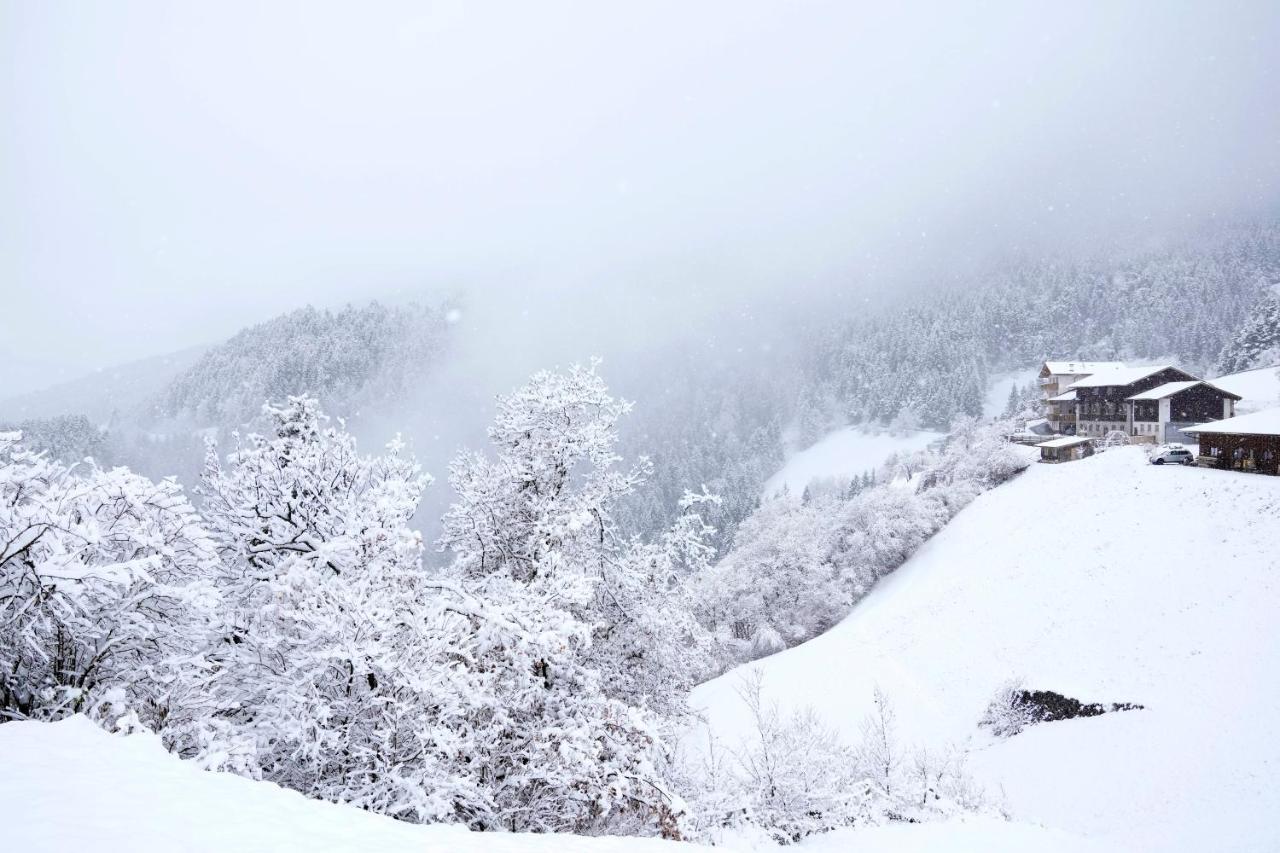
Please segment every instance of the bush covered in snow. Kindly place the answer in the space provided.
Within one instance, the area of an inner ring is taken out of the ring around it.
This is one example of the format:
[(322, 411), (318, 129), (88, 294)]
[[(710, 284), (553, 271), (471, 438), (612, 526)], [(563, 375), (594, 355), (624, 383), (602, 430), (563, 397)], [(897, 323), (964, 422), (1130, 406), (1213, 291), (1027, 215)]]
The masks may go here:
[(738, 692), (751, 714), (752, 727), (737, 744), (710, 743), (700, 767), (688, 769), (690, 793), (695, 802), (699, 834), (713, 839), (728, 830), (761, 832), (776, 843), (787, 844), (837, 828), (936, 819), (957, 813), (990, 810), (990, 803), (965, 771), (965, 752), (954, 747), (938, 753), (908, 749), (898, 740), (892, 704), (877, 690), (873, 712), (862, 722), (860, 743), (848, 745), (809, 708), (788, 714), (762, 699), (763, 676), (757, 671), (744, 676)]
[(1026, 689), (1020, 680), (1013, 680), (1002, 686), (984, 713), (978, 724), (991, 732), (994, 736), (1004, 738), (1018, 734), (1026, 728), (1039, 723), (1093, 716), (1119, 711), (1142, 710), (1144, 706), (1133, 703), (1086, 703), (1052, 691)]
[(719, 563), (699, 576), (696, 595), (700, 618), (731, 652), (730, 660), (750, 660), (812, 638), (841, 620), (878, 579), (900, 566), (947, 521), (983, 491), (1007, 480), (1025, 468), (1028, 460), (1004, 439), (1008, 424), (983, 425), (967, 419), (957, 424), (942, 448), (892, 458), (878, 477), (879, 484), (801, 500), (785, 495), (765, 503), (738, 528), (735, 548)]
[(178, 675), (188, 665), (217, 598), (206, 581), (218, 559), (214, 546), (179, 487), (171, 480), (152, 482), (122, 469), (104, 469), (91, 465), (77, 471), (21, 448), (17, 433), (0, 434), (0, 719), (55, 719), (74, 712), (122, 713), (126, 706), (154, 725), (162, 722), (176, 696)]

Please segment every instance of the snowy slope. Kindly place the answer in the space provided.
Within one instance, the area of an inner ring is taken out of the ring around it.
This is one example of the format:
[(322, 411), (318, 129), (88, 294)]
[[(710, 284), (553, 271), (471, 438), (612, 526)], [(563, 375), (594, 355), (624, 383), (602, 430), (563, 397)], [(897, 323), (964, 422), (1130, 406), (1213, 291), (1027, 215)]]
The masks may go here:
[(1011, 388), (1016, 385), (1020, 389), (1037, 378), (1039, 373), (1039, 366), (990, 376), (988, 390), (983, 403), (983, 416), (988, 418), (999, 417), (1006, 409)]
[[(993, 790), (1003, 790), (1013, 817), (1120, 843), (1125, 850), (1280, 850), (1274, 782), (1280, 775), (1280, 645), (1274, 622), (1280, 609), (1280, 478), (1148, 465), (1138, 448), (1126, 448), (1067, 465), (1040, 466), (980, 498), (871, 593), (842, 624), (818, 639), (761, 661), (767, 694), (785, 707), (812, 706), (853, 742), (877, 684), (896, 705), (903, 741), (925, 745), (973, 739), (980, 747), (973, 768)], [(1127, 701), (1145, 704), (1146, 710), (1043, 725), (1003, 742), (990, 743), (975, 724), (1000, 684), (1020, 676), (1029, 688), (1054, 690), (1084, 701)], [(734, 691), (741, 673), (732, 672), (697, 689), (694, 702), (707, 710), (714, 733), (731, 742), (746, 729), (746, 713)]]
[(972, 816), (945, 822), (918, 824), (899, 823), (854, 830), (842, 830), (805, 839), (798, 847), (805, 853), (972, 853), (1127, 853), (1121, 848), (1109, 843), (1035, 825), (1006, 822), (995, 818)]
[[(826, 478), (850, 478), (877, 469), (894, 453), (908, 453), (925, 448), (931, 442), (943, 437), (942, 433), (919, 430), (904, 435), (870, 431), (856, 426), (834, 430), (808, 448), (789, 457), (785, 465), (766, 482), (763, 498), (775, 496), (785, 487), (793, 494), (800, 494), (814, 480)], [(991, 377), (983, 406), (983, 417), (997, 417), (1004, 411), (1012, 385), (1024, 386), (1038, 375), (1037, 367), (1002, 373)]]
[(1242, 414), (1272, 407), (1280, 404), (1280, 365), (1245, 371), (1212, 379), (1212, 383), (1223, 389), (1241, 396), (1243, 399), (1237, 403), (1237, 411)]
[(411, 825), (349, 807), (314, 801), (274, 785), (226, 774), (205, 772), (166, 753), (152, 735), (111, 736), (80, 716), (57, 723), (16, 722), (0, 725), (0, 849), (38, 853), (78, 850), (130, 853), (227, 853), (330, 853), (364, 851), (383, 853), (563, 853), (677, 853), (705, 848), (647, 839), (619, 839), (550, 835), (479, 834), (455, 827)]
[(878, 469), (893, 453), (908, 453), (925, 448), (929, 443), (942, 437), (942, 434), (923, 430), (896, 435), (885, 432), (870, 432), (858, 427), (844, 427), (830, 433), (810, 447), (791, 456), (783, 467), (766, 482), (764, 492), (766, 498), (774, 496), (785, 488), (795, 495), (800, 495), (812, 480), (823, 478), (847, 478)]

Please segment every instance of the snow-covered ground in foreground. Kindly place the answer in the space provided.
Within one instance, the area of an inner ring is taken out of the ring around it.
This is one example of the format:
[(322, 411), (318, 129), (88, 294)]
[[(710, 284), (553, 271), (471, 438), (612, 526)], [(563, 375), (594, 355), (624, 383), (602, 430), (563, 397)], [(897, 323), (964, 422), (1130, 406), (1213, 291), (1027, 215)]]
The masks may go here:
[(70, 850), (130, 853), (258, 853), (355, 853), (360, 850), (384, 853), (676, 853), (707, 849), (651, 839), (471, 833), (458, 827), (410, 825), (350, 807), (310, 800), (277, 786), (227, 774), (206, 772), (167, 753), (152, 735), (109, 736), (82, 716), (56, 723), (14, 722), (0, 725), (0, 850), (28, 853), (59, 853)]
[[(1280, 777), (1280, 635), (1280, 478), (1203, 469), (1148, 465), (1140, 448), (1123, 448), (1063, 466), (1034, 465), (1025, 475), (980, 497), (858, 605), (845, 622), (809, 643), (760, 661), (767, 695), (784, 708), (810, 706), (854, 743), (877, 684), (895, 705), (903, 742), (925, 746), (974, 739), (971, 769), (990, 790), (1003, 793), (1013, 818), (1112, 842), (1129, 851), (1274, 851), (1280, 849), (1280, 825), (1275, 784)], [(975, 725), (999, 685), (1016, 676), (1029, 688), (1053, 690), (1084, 701), (1141, 702), (1146, 710), (1044, 724), (1005, 741), (991, 742)], [(707, 711), (714, 734), (731, 744), (748, 729), (747, 714), (735, 691), (742, 674), (736, 670), (697, 689), (694, 703)]]
[(823, 478), (850, 478), (877, 469), (894, 453), (908, 453), (923, 449), (931, 442), (941, 438), (942, 434), (923, 430), (899, 434), (868, 431), (860, 427), (844, 427), (830, 433), (810, 447), (791, 456), (783, 467), (766, 482), (764, 492), (766, 498), (775, 496), (785, 488), (795, 495), (802, 494), (811, 481)]
[(807, 853), (967, 853), (1124, 853), (1123, 849), (1107, 843), (1083, 838), (1077, 835), (1032, 825), (1012, 823), (989, 817), (974, 816), (945, 822), (922, 824), (893, 824), (854, 830), (843, 830), (809, 838), (800, 844), (798, 849)]
[(1280, 405), (1280, 366), (1270, 366), (1228, 375), (1209, 380), (1214, 384), (1223, 389), (1243, 397), (1237, 404), (1237, 412), (1244, 414)]
[[(17, 722), (0, 725), (0, 849), (37, 853), (90, 849), (96, 853), (227, 853), (365, 853), (680, 853), (714, 849), (653, 839), (471, 833), (458, 827), (411, 825), (345, 806), (309, 800), (294, 792), (228, 774), (206, 772), (165, 752), (154, 737), (144, 734), (125, 737), (107, 734), (81, 716), (56, 723)], [(1011, 853), (1033, 849), (1042, 853), (1120, 853), (1109, 848), (1082, 845), (1081, 839), (1045, 829), (982, 818), (938, 824), (893, 826), (835, 833), (807, 840), (800, 849), (818, 852), (856, 850), (868, 853)], [(725, 852), (778, 849), (767, 843), (715, 847)]]

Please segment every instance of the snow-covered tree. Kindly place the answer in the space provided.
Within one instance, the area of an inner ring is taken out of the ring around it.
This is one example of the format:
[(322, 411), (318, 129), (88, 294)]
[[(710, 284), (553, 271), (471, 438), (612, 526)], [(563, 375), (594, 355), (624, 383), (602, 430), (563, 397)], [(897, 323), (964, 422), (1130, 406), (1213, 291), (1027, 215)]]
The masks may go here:
[(0, 717), (50, 719), (82, 711), (105, 717), (129, 712), (158, 727), (183, 700), (180, 675), (196, 661), (217, 596), (203, 580), (212, 574), (217, 552), (180, 488), (172, 479), (153, 482), (122, 469), (105, 470), (91, 465), (77, 472), (21, 448), (18, 433), (0, 434)]
[(734, 550), (712, 569), (699, 577), (697, 594), (700, 616), (705, 623), (727, 634), (726, 641), (738, 645), (738, 659), (752, 659), (807, 640), (835, 624), (848, 610), (854, 601), (838, 567), (831, 558), (835, 532), (830, 518), (838, 503), (821, 498), (807, 503), (783, 496), (767, 502), (739, 527)]
[(1280, 284), (1269, 289), (1248, 313), (1243, 324), (1235, 335), (1225, 345), (1219, 357), (1219, 368), (1222, 373), (1230, 373), (1280, 364)]
[(452, 466), (450, 482), (459, 498), (445, 516), (441, 545), (453, 554), (450, 576), (469, 593), (522, 628), (518, 633), (483, 629), (485, 665), (501, 675), (494, 685), (504, 714), (476, 724), (487, 731), (484, 757), (512, 828), (589, 830), (623, 818), (669, 820), (675, 811), (662, 779), (663, 748), (648, 709), (679, 714), (699, 660), (696, 651), (704, 639), (681, 591), (686, 577), (707, 562), (706, 526), (694, 511), (702, 498), (687, 500), (683, 517), (662, 541), (646, 544), (622, 535), (614, 518), (618, 502), (642, 483), (649, 467), (646, 459), (629, 468), (618, 467), (616, 422), (631, 406), (612, 397), (593, 367), (536, 374), (527, 385), (499, 401), (495, 424), (488, 430), (495, 454), (463, 453)]
[(757, 669), (743, 676), (737, 689), (750, 721), (736, 742), (721, 743), (713, 738), (684, 758), (690, 797), (699, 808), (695, 823), (700, 836), (715, 841), (723, 829), (764, 832), (775, 843), (788, 844), (837, 828), (900, 821), (935, 820), (958, 813), (991, 810), (982, 791), (965, 772), (965, 749), (949, 746), (908, 751), (896, 736), (892, 706), (883, 692), (875, 689), (871, 713), (862, 721), (860, 742), (849, 745), (812, 708), (800, 707), (787, 711), (765, 695), (763, 675)]
[(409, 525), (428, 480), (394, 441), (383, 455), (361, 456), (351, 435), (327, 423), (314, 398), (291, 397), (285, 405), (265, 409), (275, 429), (267, 436), (251, 436), (223, 462), (211, 445), (201, 489), (204, 509), (223, 556), (222, 589), (228, 604), (221, 639), (204, 680), (210, 699), (204, 726), (177, 744), (210, 765), (222, 764), (322, 798), (346, 802), (407, 820), (487, 820), (493, 815), (493, 802), (476, 786), (476, 772), (467, 770), (469, 703), (487, 700), (481, 679), (466, 665), (472, 605), (446, 598), (421, 568), (422, 539)]
[(100, 465), (109, 463), (113, 450), (108, 434), (83, 415), (60, 415), (52, 417), (28, 419), (8, 426), (0, 425), (0, 431), (16, 431), (22, 435), (22, 447), (34, 453), (46, 453), (51, 459), (70, 465), (83, 461), (87, 457), (91, 457)]
[(712, 532), (699, 511), (718, 499), (686, 494), (680, 519), (656, 541), (648, 544), (620, 532), (616, 518), (618, 503), (641, 486), (652, 467), (644, 457), (627, 469), (615, 450), (618, 420), (632, 405), (613, 398), (593, 365), (559, 373), (542, 371), (516, 392), (500, 400), (494, 426), (488, 431), (496, 455), (464, 454), (453, 464), (450, 481), (460, 498), (446, 514), (440, 544), (454, 554), (453, 573), (481, 593), (489, 583), (518, 583), (531, 592), (550, 598), (590, 629), (590, 640), (578, 650), (583, 661), (603, 674), (609, 695), (632, 704), (667, 705), (690, 682), (691, 672), (673, 673), (671, 666), (701, 639), (681, 590), (685, 580), (703, 569), (713, 554), (705, 541)]
[(857, 752), (841, 742), (835, 732), (823, 724), (812, 709), (804, 709), (785, 716), (777, 706), (764, 698), (762, 676), (756, 671), (739, 686), (739, 693), (752, 718), (751, 736), (734, 750), (737, 767), (736, 785), (742, 789), (738, 805), (744, 809), (750, 822), (766, 830), (775, 841), (787, 845), (806, 836), (834, 828), (874, 820), (876, 801), (858, 776)]

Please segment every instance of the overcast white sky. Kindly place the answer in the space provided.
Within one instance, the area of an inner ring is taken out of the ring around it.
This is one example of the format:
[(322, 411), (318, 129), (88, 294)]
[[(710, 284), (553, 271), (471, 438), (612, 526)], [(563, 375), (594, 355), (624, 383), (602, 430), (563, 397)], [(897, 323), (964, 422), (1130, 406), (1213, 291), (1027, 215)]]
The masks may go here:
[(714, 295), (878, 285), (923, 258), (961, 258), (1018, 245), (1046, 245), (1210, 217), (1274, 212), (1280, 172), (1280, 3), (754, 3), (60, 3), (0, 1), (0, 296), (0, 392), (15, 392), (70, 373), (218, 339), (249, 323), (308, 302), (323, 304), (462, 286), (549, 300), (614, 289), (656, 288), (677, 300), (691, 288)]

